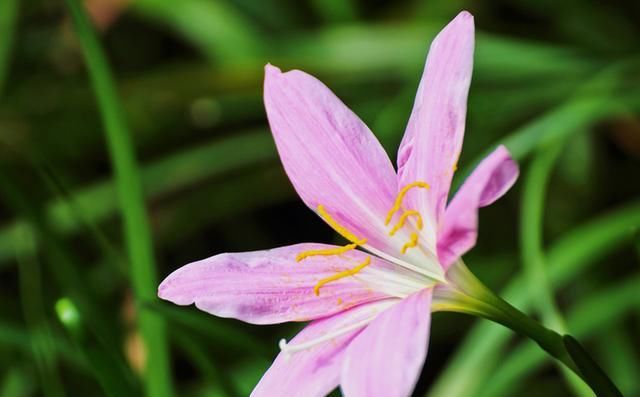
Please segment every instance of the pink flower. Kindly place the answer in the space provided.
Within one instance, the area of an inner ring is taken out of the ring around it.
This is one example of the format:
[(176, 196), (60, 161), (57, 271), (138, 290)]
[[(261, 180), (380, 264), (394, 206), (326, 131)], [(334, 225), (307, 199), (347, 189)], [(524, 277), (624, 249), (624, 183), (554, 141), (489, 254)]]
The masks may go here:
[(306, 243), (264, 251), (222, 254), (181, 267), (159, 286), (159, 296), (180, 305), (196, 304), (198, 308), (220, 317), (231, 317), (254, 324), (269, 324), (293, 321), (313, 321), (290, 341), (280, 343), (281, 352), (254, 390), (252, 396), (325, 396), (339, 384), (347, 397), (410, 396), (426, 357), (430, 325), (431, 300), (434, 287), (450, 283), (446, 270), (476, 243), (478, 208), (491, 204), (509, 189), (518, 176), (518, 167), (502, 145), (482, 161), (447, 205), (447, 198), (463, 141), (467, 97), (472, 71), (474, 44), (473, 15), (463, 11), (437, 36), (431, 46), (406, 132), (399, 150), (397, 175), (388, 156), (368, 127), (323, 84), (310, 75), (296, 70), (285, 73), (267, 64), (264, 99), (269, 121), (283, 166), (301, 199), (349, 243), (344, 246)]

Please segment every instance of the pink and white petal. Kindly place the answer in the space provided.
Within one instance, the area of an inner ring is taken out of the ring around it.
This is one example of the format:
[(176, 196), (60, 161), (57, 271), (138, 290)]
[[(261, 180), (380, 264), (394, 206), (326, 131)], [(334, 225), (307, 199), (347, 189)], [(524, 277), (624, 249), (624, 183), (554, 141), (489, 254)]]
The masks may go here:
[(507, 192), (517, 179), (519, 172), (518, 165), (511, 157), (506, 147), (501, 145), (483, 160), (469, 176), (446, 209), (439, 234), (438, 245), (438, 256), (445, 270), (460, 257), (475, 245), (477, 236), (478, 220), (478, 209), (491, 204)]
[(274, 66), (266, 65), (265, 74), (264, 101), (270, 125), (281, 160), (292, 184), (304, 202), (316, 212), (318, 205), (323, 205), (330, 215), (358, 237), (368, 239), (370, 245), (383, 250), (387, 244), (384, 222), (385, 215), (392, 205), (396, 191), (396, 175), (392, 164), (383, 148), (367, 126), (336, 96), (319, 80), (299, 70), (294, 70), (284, 73)]
[[(302, 351), (294, 353), (281, 352), (250, 395), (254, 397), (290, 396), (295, 397), (323, 397), (337, 387), (345, 351), (348, 345), (353, 339), (366, 325), (367, 321), (390, 306), (392, 300), (383, 300), (378, 302), (361, 305), (346, 311), (324, 319), (317, 320), (308, 325), (289, 342), (290, 346), (308, 342), (314, 339), (321, 338), (346, 328), (350, 328), (349, 332), (341, 333), (332, 339)], [(359, 324), (364, 324), (359, 327), (352, 327)]]
[(417, 92), (413, 109), (398, 154), (398, 167), (399, 189), (415, 181), (421, 181), (429, 184), (431, 189), (413, 189), (406, 195), (405, 204), (407, 208), (419, 210), (432, 223), (432, 227), (425, 226), (425, 233), (430, 244), (435, 241), (436, 227), (445, 208), (452, 177), (461, 149), (465, 129), (466, 107), (473, 66), (474, 40), (474, 25), (473, 16), (464, 10), (441, 31), (431, 44), (422, 78)]
[[(318, 297), (314, 292), (314, 286), (322, 279), (351, 268), (364, 261), (369, 255), (356, 250), (337, 256), (313, 256), (296, 263), (296, 255), (303, 251), (336, 248), (330, 245), (306, 243), (261, 251), (222, 254), (189, 264), (173, 272), (159, 286), (158, 296), (179, 305), (195, 304), (199, 309), (220, 317), (230, 317), (254, 324), (269, 324), (293, 321), (306, 321), (335, 314), (353, 306), (381, 299), (387, 295), (370, 290), (366, 285), (352, 277), (347, 277), (322, 286)], [(388, 264), (372, 256), (370, 267), (387, 268)]]
[(341, 387), (345, 397), (406, 397), (410, 396), (420, 374), (427, 353), (430, 325), (432, 289), (425, 289), (414, 294), (397, 303), (380, 315), (360, 334), (356, 337), (347, 350), (341, 376)]

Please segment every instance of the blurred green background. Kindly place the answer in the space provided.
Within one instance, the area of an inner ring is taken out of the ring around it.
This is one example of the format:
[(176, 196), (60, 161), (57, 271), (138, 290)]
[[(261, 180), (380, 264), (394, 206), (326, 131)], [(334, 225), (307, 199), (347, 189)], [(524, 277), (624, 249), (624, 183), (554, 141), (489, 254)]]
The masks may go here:
[[(247, 396), (278, 351), (277, 340), (291, 337), (301, 325), (257, 327), (160, 302), (154, 295), (159, 280), (183, 264), (221, 252), (261, 249), (303, 241), (332, 242), (337, 237), (296, 197), (280, 165), (269, 132), (261, 98), (264, 63), (304, 70), (322, 79), (371, 127), (393, 158), (405, 127), (430, 39), (463, 8), (476, 15), (477, 47), (460, 178), (484, 152), (504, 142), (521, 164), (522, 176), (514, 189), (499, 203), (481, 212), (479, 245), (465, 257), (468, 266), (489, 286), (554, 329), (565, 330), (580, 338), (627, 396), (640, 396), (640, 53), (640, 3), (633, 0), (595, 1), (507, 0), (484, 1), (226, 0), (0, 0), (0, 362), (0, 396)], [(415, 395), (432, 397), (589, 395), (533, 344), (487, 321), (439, 312), (434, 317), (429, 356)]]

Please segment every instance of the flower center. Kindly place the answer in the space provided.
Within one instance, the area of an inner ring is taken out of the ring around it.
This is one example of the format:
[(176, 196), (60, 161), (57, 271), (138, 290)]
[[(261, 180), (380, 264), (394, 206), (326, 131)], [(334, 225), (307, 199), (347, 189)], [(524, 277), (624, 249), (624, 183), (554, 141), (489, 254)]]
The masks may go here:
[[(317, 208), (317, 213), (339, 234), (349, 241), (349, 244), (339, 247), (326, 249), (310, 250), (301, 252), (296, 255), (296, 261), (300, 262), (308, 257), (317, 256), (331, 256), (344, 254), (361, 246), (367, 250), (400, 266), (424, 275), (434, 280), (442, 281), (441, 275), (426, 271), (397, 258), (393, 258), (369, 246), (364, 246), (368, 243), (366, 238), (361, 238), (342, 225), (328, 213), (324, 206), (320, 204)], [(405, 209), (402, 204), (407, 193), (412, 189), (417, 188), (428, 189), (431, 187), (424, 181), (415, 181), (403, 187), (399, 192), (392, 207), (387, 214), (384, 224), (389, 225), (397, 211), (404, 210), (389, 232), (392, 237), (409, 223), (413, 226), (415, 231), (410, 233), (409, 240), (401, 248), (401, 254), (406, 254), (407, 250), (419, 246), (419, 236), (418, 232), (422, 230), (424, 226), (423, 218), (419, 211), (412, 209)], [(317, 282), (313, 290), (316, 296), (320, 296), (320, 290), (325, 284), (355, 275), (371, 264), (371, 257), (367, 256), (364, 261), (349, 269), (338, 272)], [(415, 221), (411, 223), (410, 218)]]

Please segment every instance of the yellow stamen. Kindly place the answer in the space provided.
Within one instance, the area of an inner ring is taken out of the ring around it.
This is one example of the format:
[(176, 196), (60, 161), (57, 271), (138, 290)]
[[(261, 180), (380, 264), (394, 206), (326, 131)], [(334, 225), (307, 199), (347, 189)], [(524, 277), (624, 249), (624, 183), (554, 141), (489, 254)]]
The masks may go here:
[(398, 194), (393, 207), (389, 211), (385, 220), (385, 225), (389, 224), (393, 216), (400, 208), (402, 204), (404, 197), (410, 189), (418, 187), (419, 188), (429, 189), (431, 187), (425, 182), (420, 181), (416, 181), (409, 184), (402, 188)]
[(360, 239), (339, 223), (328, 214), (323, 205), (318, 205), (317, 209), (319, 214), (334, 230), (352, 243), (358, 245), (362, 245), (366, 243), (366, 239)]
[(339, 255), (354, 249), (357, 247), (357, 244), (353, 243), (340, 247), (328, 249), (314, 250), (303, 251), (299, 253), (296, 257), (296, 261), (299, 262), (308, 257), (313, 256), (322, 256)]
[(458, 168), (457, 162), (453, 165), (452, 170), (453, 168), (453, 172), (455, 172), (459, 169)]
[(329, 277), (320, 280), (314, 287), (314, 295), (319, 296), (321, 287), (331, 282), (339, 280), (346, 277), (352, 276), (356, 274), (371, 263), (371, 257), (367, 257), (362, 263), (351, 269), (346, 270), (335, 274)]
[(421, 215), (418, 211), (414, 210), (406, 210), (401, 216), (399, 220), (389, 233), (390, 236), (392, 236), (405, 225), (406, 219), (410, 216), (416, 216), (416, 225), (419, 231), (423, 229), (423, 223)]
[(408, 248), (411, 248), (417, 246), (418, 240), (418, 235), (415, 233), (411, 233), (409, 242), (405, 243), (401, 250), (401, 254), (405, 254)]

